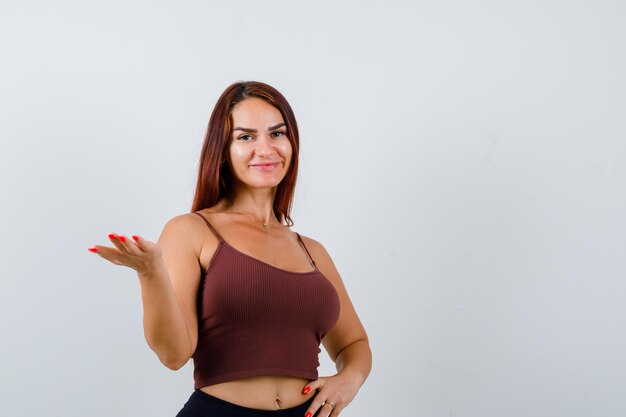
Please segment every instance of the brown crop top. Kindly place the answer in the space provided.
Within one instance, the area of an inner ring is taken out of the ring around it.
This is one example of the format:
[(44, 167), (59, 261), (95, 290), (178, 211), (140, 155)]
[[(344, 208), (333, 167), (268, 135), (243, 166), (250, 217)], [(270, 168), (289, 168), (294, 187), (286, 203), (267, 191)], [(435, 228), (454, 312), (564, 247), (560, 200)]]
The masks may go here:
[(300, 377), (314, 380), (318, 378), (319, 357), (321, 340), (337, 321), (340, 309), (340, 301), (334, 286), (317, 268), (300, 235), (295, 233), (315, 268), (309, 272), (292, 272), (281, 269), (239, 251), (227, 243), (203, 215), (195, 211), (219, 239), (219, 244), (201, 280), (198, 292), (198, 345), (192, 357), (194, 364), (194, 388), (199, 389), (206, 386), (245, 377), (270, 374)]

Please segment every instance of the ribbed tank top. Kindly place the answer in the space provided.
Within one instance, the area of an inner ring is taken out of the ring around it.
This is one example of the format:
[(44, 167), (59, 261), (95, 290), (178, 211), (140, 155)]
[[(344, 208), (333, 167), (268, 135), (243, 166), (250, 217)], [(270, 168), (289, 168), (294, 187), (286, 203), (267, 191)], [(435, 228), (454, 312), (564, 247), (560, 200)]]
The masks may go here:
[(281, 269), (241, 252), (228, 244), (203, 215), (195, 211), (203, 219), (209, 228), (219, 239), (219, 244), (206, 271), (202, 276), (198, 292), (198, 344), (193, 356), (195, 389), (240, 378), (268, 374), (294, 376), (314, 380), (318, 378), (319, 357), (321, 340), (334, 325), (339, 317), (340, 301), (334, 286), (317, 268), (300, 235), (296, 233), (299, 241), (314, 266), (314, 270), (309, 272), (292, 272)]

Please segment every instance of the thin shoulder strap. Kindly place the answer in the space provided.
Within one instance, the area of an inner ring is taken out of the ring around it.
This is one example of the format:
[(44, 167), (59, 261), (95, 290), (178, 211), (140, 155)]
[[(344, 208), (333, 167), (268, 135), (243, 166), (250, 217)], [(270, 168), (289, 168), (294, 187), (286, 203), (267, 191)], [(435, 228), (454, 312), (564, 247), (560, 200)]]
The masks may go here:
[(312, 263), (315, 268), (317, 268), (316, 264), (305, 245), (300, 235), (296, 232), (295, 232), (299, 241), (302, 245)]
[(224, 240), (221, 235), (209, 222), (206, 218), (206, 217), (201, 214), (198, 212), (194, 212), (194, 214), (196, 214), (200, 216), (211, 230), (218, 238), (221, 242), (222, 241)]

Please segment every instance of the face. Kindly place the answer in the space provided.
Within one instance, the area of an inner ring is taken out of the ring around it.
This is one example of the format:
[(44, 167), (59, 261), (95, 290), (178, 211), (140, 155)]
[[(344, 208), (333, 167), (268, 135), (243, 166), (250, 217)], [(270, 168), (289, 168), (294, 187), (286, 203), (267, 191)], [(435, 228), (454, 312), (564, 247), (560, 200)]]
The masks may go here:
[(287, 130), (280, 111), (262, 99), (256, 98), (248, 98), (234, 106), (232, 113), (233, 130), (229, 147), (230, 166), (236, 179), (247, 186), (257, 188), (271, 188), (277, 186), (287, 173), (292, 158), (292, 148), (287, 134)]

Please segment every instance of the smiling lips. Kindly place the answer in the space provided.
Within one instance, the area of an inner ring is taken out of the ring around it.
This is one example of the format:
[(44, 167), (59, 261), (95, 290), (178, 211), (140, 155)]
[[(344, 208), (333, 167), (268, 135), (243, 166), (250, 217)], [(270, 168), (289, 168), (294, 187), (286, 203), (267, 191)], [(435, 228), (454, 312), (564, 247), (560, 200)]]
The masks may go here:
[(262, 169), (272, 169), (277, 166), (278, 166), (279, 162), (274, 162), (270, 163), (256, 164), (250, 166)]

